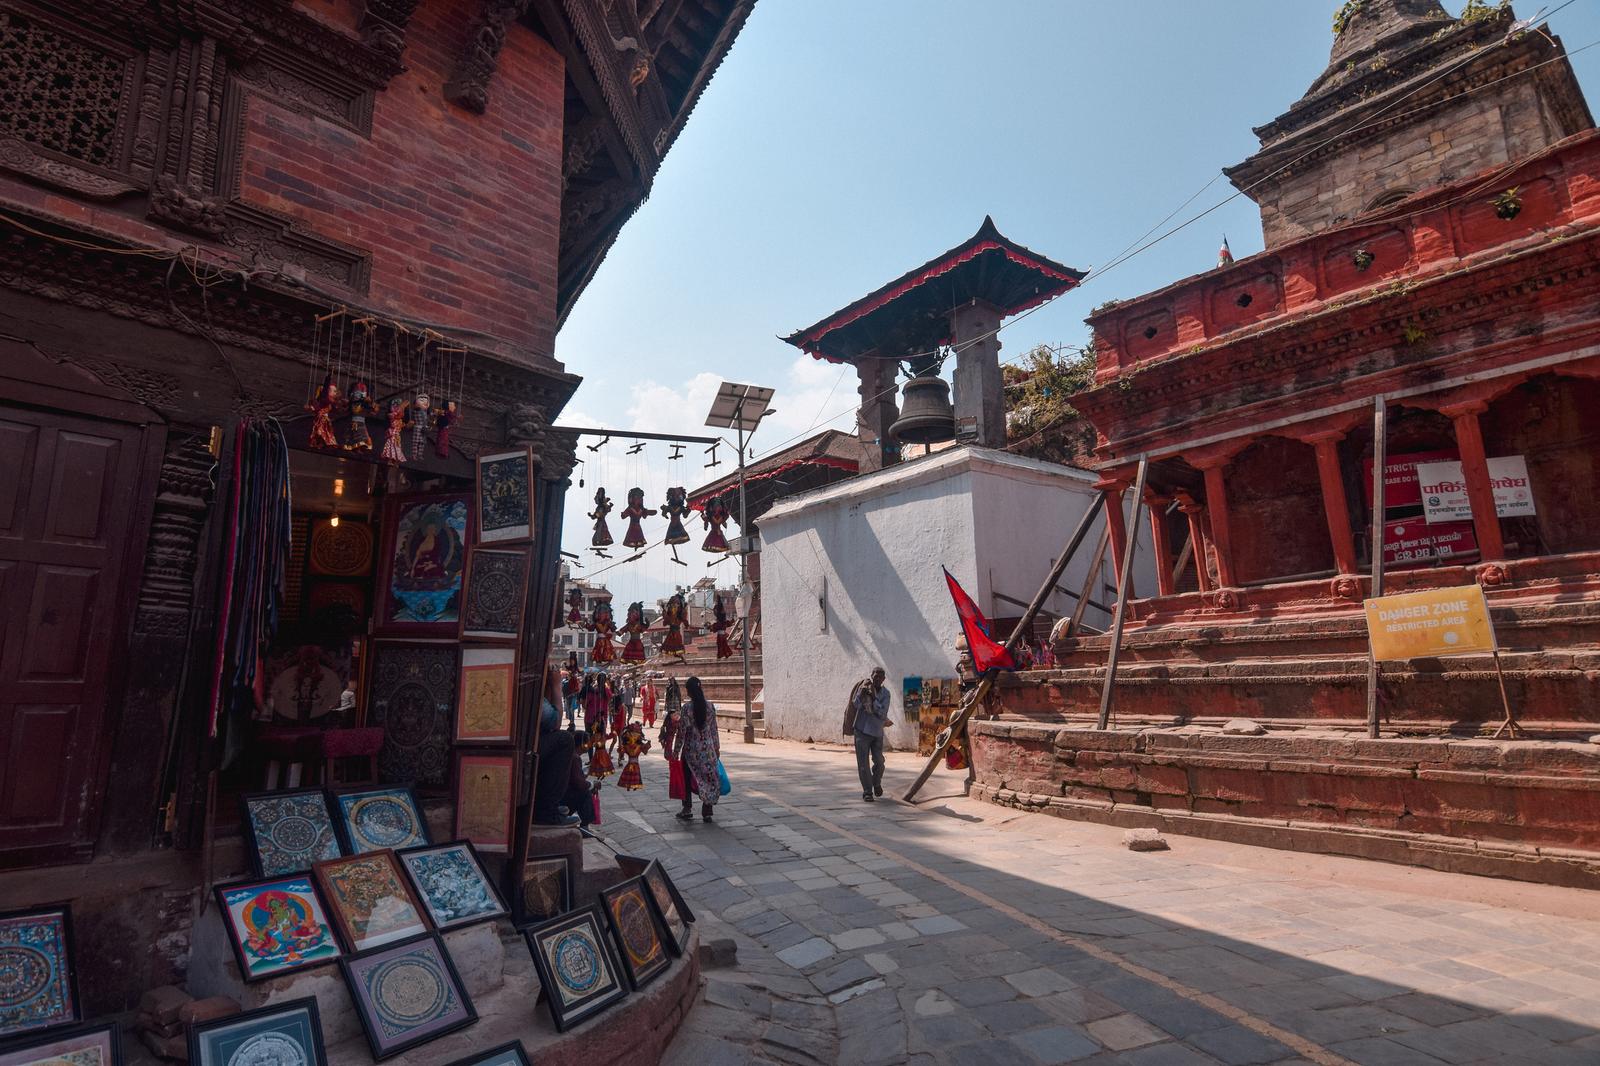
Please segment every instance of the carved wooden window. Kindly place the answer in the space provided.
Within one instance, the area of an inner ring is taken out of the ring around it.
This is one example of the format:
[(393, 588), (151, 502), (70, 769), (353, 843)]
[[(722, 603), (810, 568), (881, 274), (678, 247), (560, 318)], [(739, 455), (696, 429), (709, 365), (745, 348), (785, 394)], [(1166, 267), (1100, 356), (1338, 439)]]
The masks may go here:
[(113, 170), (122, 167), (125, 136), (125, 100), (130, 76), (128, 56), (112, 54), (65, 35), (14, 10), (0, 9), (0, 132), (46, 150), (102, 169)]

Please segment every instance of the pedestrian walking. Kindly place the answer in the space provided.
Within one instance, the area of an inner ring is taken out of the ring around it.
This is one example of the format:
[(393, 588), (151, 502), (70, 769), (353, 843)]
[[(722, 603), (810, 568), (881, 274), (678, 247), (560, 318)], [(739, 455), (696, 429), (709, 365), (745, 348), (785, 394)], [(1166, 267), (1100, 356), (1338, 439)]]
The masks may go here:
[(865, 802), (873, 802), (883, 795), (882, 780), (885, 765), (884, 746), (884, 729), (893, 723), (888, 718), (890, 695), (884, 684), (886, 671), (879, 667), (874, 669), (868, 679), (857, 684), (853, 690), (846, 713), (845, 732), (853, 735), (858, 773)]
[(720, 796), (720, 778), (718, 772), (720, 744), (714, 706), (705, 698), (699, 677), (689, 677), (685, 683), (687, 697), (673, 740), (673, 756), (681, 763), (684, 781), (683, 806), (676, 816), (681, 821), (692, 821), (691, 801), (697, 792), (701, 800), (701, 816), (704, 822), (712, 821), (714, 807)]

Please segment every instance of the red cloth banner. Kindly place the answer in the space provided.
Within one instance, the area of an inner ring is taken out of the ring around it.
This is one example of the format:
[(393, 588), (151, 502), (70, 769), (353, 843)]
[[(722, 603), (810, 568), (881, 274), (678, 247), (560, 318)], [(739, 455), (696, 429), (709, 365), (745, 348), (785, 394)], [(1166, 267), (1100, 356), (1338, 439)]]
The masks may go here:
[(973, 659), (975, 671), (981, 674), (991, 669), (1014, 670), (1018, 667), (1010, 652), (1001, 644), (994, 641), (990, 635), (990, 624), (981, 611), (947, 569), (943, 569), (947, 584), (963, 628), (968, 647)]

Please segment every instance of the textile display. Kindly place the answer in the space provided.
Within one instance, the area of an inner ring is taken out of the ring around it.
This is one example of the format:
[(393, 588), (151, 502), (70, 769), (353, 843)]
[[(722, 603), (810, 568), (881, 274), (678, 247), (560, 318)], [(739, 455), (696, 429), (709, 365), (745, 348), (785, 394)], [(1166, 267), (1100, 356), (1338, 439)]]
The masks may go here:
[(534, 533), (534, 462), (529, 448), (514, 451), (482, 455), (477, 460), (478, 543), (491, 543), (532, 540)]
[(429, 833), (417, 799), (410, 789), (403, 787), (384, 787), (341, 791), (334, 796), (335, 809), (347, 854), (358, 854), (386, 848), (398, 849), (431, 843)]
[(523, 869), (523, 888), (517, 916), (517, 925), (542, 921), (559, 916), (571, 908), (573, 901), (573, 875), (570, 858), (565, 855), (528, 856)]
[(312, 871), (345, 946), (349, 951), (358, 952), (428, 931), (421, 904), (412, 891), (393, 852), (385, 850), (318, 863)]
[(489, 549), (474, 546), (468, 550), (467, 569), (461, 611), (459, 637), (464, 640), (516, 642), (520, 637), (531, 563), (530, 552), (524, 548)]
[(324, 794), (321, 789), (301, 789), (245, 795), (241, 801), (244, 827), (248, 836), (256, 876), (264, 878), (307, 872), (316, 862), (338, 857), (343, 854)]
[(78, 1021), (81, 1015), (73, 962), (73, 945), (70, 910), (65, 905), (0, 914), (0, 1035), (10, 1036), (65, 1025)]
[(120, 1027), (114, 1022), (41, 1036), (7, 1045), (7, 1049), (0, 1052), (0, 1066), (122, 1066)]
[(220, 886), (214, 889), (241, 975), (247, 983), (335, 961), (341, 952), (312, 879), (304, 874), (291, 877)]
[(383, 635), (453, 637), (457, 634), (471, 512), (470, 497), (462, 492), (388, 496), (384, 501), (384, 548), (380, 556), (377, 615), (374, 620), (374, 632)]
[(372, 643), (368, 700), (368, 723), (385, 729), (383, 745), (378, 754), (378, 773), (383, 780), (442, 787), (448, 782), (459, 654), (454, 643), (399, 642), (379, 640)]
[(290, 1064), (297, 1066), (325, 1066), (326, 1061), (316, 997), (307, 997), (192, 1025), (189, 1030), (188, 1059), (191, 1066), (240, 1066), (259, 1063)]
[(601, 892), (602, 904), (619, 948), (624, 970), (635, 990), (641, 990), (669, 967), (670, 957), (664, 943), (665, 932), (648, 900), (649, 890), (642, 878), (636, 877)]
[(513, 1041), (508, 1043), (468, 1057), (455, 1060), (445, 1066), (531, 1066), (520, 1041)]
[(517, 670), (517, 650), (512, 647), (462, 647), (460, 677), (454, 728), (456, 743), (490, 744), (511, 743), (514, 735)]
[(601, 1012), (626, 997), (628, 991), (611, 943), (602, 930), (604, 920), (596, 907), (590, 906), (524, 930), (553, 1021), (560, 1032)]
[(515, 776), (516, 758), (512, 753), (456, 751), (455, 836), (470, 841), (481, 851), (505, 853), (510, 851), (515, 797)]
[(414, 848), (398, 853), (401, 862), (416, 888), (435, 927), (441, 931), (504, 916), (507, 910), (477, 857), (470, 842), (459, 841), (442, 845)]
[(438, 934), (428, 934), (341, 960), (346, 983), (375, 1061), (381, 1061), (477, 1021), (477, 1013)]

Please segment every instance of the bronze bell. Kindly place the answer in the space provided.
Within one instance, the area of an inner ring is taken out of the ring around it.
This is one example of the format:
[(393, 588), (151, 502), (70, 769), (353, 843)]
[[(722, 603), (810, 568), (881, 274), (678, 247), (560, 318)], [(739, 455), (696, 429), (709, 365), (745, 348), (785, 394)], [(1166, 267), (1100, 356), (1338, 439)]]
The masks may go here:
[(949, 384), (936, 375), (911, 377), (902, 388), (903, 401), (900, 415), (890, 428), (890, 435), (899, 442), (929, 444), (951, 440), (956, 436), (955, 418), (949, 395)]

